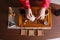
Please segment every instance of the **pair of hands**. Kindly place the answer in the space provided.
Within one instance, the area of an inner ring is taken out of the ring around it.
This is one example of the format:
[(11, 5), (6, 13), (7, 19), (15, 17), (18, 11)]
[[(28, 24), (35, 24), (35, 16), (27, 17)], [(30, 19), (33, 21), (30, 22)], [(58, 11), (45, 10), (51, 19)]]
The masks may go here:
[[(31, 21), (33, 22), (36, 18), (32, 13), (32, 10), (31, 9), (27, 9), (26, 13), (27, 13), (26, 17)], [(45, 10), (47, 9), (43, 8), (42, 8), (40, 12), (39, 11), (40, 14), (37, 19), (43, 20), (45, 17)]]

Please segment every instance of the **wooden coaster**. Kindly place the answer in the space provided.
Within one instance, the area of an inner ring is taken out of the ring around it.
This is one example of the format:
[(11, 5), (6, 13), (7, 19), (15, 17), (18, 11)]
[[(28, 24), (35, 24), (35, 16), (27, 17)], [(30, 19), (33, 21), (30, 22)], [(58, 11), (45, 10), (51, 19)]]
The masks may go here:
[(27, 30), (21, 30), (21, 35), (27, 35)]
[(34, 36), (34, 31), (36, 30), (29, 30), (29, 36)]
[(38, 36), (44, 36), (44, 31), (42, 30), (38, 30)]

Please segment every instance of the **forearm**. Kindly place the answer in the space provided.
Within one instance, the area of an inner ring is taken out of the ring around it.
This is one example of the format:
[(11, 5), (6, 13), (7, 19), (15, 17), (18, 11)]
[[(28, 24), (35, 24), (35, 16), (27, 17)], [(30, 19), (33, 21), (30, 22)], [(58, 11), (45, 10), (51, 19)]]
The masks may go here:
[(29, 0), (19, 0), (20, 2), (26, 9), (30, 9), (30, 5)]
[(47, 9), (48, 8), (50, 4), (50, 0), (43, 0), (42, 7), (43, 8)]

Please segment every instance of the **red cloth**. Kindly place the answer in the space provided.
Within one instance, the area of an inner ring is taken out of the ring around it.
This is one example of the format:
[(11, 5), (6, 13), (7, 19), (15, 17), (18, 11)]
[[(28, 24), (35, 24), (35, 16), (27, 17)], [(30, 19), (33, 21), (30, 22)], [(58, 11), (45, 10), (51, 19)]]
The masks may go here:
[[(30, 5), (29, 0), (19, 0), (24, 7), (28, 9), (30, 8)], [(50, 0), (43, 0), (42, 7), (43, 8), (47, 9), (48, 8), (50, 4)]]

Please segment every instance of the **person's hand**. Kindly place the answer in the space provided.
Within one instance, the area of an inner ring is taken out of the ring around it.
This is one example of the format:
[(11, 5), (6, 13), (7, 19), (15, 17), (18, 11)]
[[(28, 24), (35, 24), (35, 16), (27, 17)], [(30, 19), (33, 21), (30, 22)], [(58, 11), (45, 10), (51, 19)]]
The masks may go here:
[(26, 16), (30, 21), (34, 21), (35, 20), (35, 16), (32, 14), (32, 10), (31, 9), (27, 9), (26, 12)]
[(40, 14), (38, 18), (36, 19), (44, 20), (45, 16), (45, 10), (47, 9), (42, 8), (40, 12), (39, 11)]

